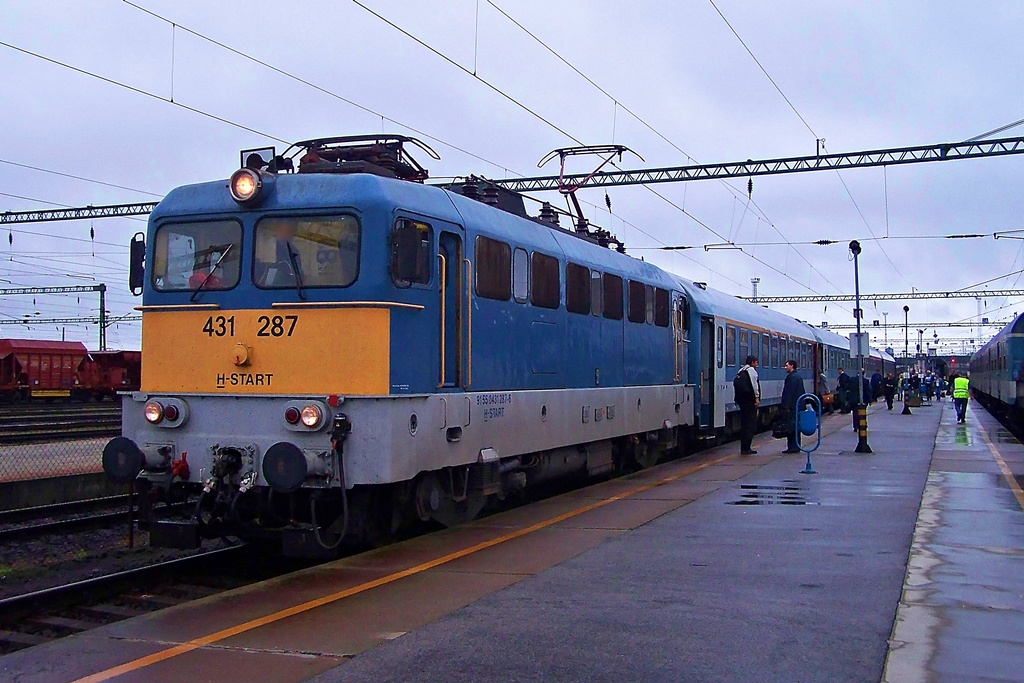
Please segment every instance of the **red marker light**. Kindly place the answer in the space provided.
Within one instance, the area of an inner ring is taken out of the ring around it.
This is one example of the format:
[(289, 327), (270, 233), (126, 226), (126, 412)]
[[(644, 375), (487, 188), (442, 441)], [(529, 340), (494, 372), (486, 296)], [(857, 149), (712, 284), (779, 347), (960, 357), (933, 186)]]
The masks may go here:
[(164, 417), (169, 421), (174, 421), (178, 419), (179, 415), (179, 411), (176, 405), (171, 404), (166, 406), (164, 410)]
[(301, 416), (299, 409), (295, 407), (290, 407), (286, 409), (284, 414), (285, 420), (290, 424), (298, 424)]
[(332, 407), (337, 407), (339, 403), (339, 396), (335, 394), (328, 395), (327, 401), (328, 405)]

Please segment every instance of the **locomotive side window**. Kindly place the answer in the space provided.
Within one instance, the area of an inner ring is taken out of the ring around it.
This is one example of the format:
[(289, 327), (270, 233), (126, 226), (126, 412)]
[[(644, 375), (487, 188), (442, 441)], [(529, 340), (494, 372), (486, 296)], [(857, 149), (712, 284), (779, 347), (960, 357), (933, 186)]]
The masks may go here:
[(428, 224), (403, 218), (396, 221), (390, 238), (391, 252), (390, 272), (396, 285), (406, 287), (412, 284), (427, 284), (431, 276), (431, 251), (432, 231)]
[(589, 315), (591, 311), (590, 272), (588, 268), (572, 263), (566, 263), (566, 310), (573, 313)]
[(516, 248), (513, 253), (513, 294), (516, 301), (520, 303), (524, 303), (528, 300), (529, 290), (529, 258), (528, 254), (524, 249)]
[(595, 270), (591, 272), (590, 289), (591, 287), (591, 313), (595, 316), (600, 316), (603, 311), (603, 299), (602, 295), (603, 291), (602, 276), (600, 272)]
[(628, 283), (628, 311), (627, 316), (629, 321), (635, 323), (644, 323), (646, 319), (645, 285), (642, 283), (630, 280)]
[(344, 287), (352, 284), (357, 277), (359, 261), (360, 227), (357, 218), (347, 215), (300, 217), (265, 217), (256, 224), (253, 278), (259, 288), (287, 288)]
[(668, 291), (660, 288), (655, 288), (654, 293), (654, 324), (661, 327), (668, 327), (670, 320), (670, 299)]
[(728, 325), (726, 339), (726, 366), (737, 366), (736, 347), (737, 341), (736, 328)]
[(186, 291), (195, 290), (205, 282), (204, 290), (223, 290), (232, 288), (238, 284), (240, 277), (240, 259), (242, 236), (242, 225), (235, 220), (223, 220), (161, 225), (156, 232), (152, 275), (154, 287), (159, 291)]
[(652, 324), (654, 320), (654, 287), (650, 285), (645, 285), (645, 320), (647, 324)]
[(476, 268), (476, 292), (478, 296), (485, 298), (504, 301), (510, 300), (511, 294), (511, 249), (508, 244), (482, 236), (477, 236), (475, 244)]
[(531, 303), (535, 306), (552, 309), (558, 309), (560, 300), (560, 273), (557, 259), (537, 252), (533, 252), (531, 267), (532, 274), (531, 291)]
[(604, 318), (619, 320), (623, 319), (623, 285), (622, 278), (613, 274), (605, 273), (603, 277)]

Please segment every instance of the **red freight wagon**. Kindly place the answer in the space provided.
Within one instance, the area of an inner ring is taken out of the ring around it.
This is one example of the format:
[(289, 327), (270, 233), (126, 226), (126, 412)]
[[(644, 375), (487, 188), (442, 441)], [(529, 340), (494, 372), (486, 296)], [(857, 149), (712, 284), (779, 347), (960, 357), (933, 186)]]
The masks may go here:
[(0, 339), (0, 398), (9, 401), (29, 400), (35, 398), (68, 398), (75, 387), (77, 370), (87, 352), (85, 345), (80, 342), (69, 342), (11, 339)]
[(138, 391), (140, 387), (141, 371), (141, 351), (98, 351), (88, 353), (79, 365), (77, 386), (71, 397), (82, 400), (116, 398), (118, 391)]

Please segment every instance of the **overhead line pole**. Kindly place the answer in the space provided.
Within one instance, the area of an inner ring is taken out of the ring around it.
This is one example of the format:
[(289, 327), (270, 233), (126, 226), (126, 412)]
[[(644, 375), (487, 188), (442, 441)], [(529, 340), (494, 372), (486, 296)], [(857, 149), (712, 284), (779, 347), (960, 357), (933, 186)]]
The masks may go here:
[[(98, 325), (99, 329), (99, 350), (106, 351), (106, 333), (107, 323), (105, 305), (105, 295), (107, 287), (105, 283), (99, 283), (94, 285), (54, 286), (6, 288), (0, 289), (0, 297), (12, 295), (47, 294), (79, 293), (86, 292), (98, 292), (99, 298)], [(30, 324), (35, 321), (29, 320), (24, 324)]]

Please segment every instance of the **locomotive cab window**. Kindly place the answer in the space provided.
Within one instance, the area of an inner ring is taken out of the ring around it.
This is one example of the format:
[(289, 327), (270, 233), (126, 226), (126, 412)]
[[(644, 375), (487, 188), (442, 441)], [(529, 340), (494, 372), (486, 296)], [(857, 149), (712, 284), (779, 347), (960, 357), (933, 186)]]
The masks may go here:
[(660, 288), (655, 288), (654, 293), (654, 300), (653, 321), (655, 325), (662, 327), (668, 327), (670, 322), (670, 299), (668, 291)]
[(269, 217), (261, 219), (256, 225), (253, 275), (255, 284), (260, 288), (331, 287), (344, 287), (352, 284), (358, 275), (360, 231), (358, 220), (354, 216), (338, 215), (334, 216), (288, 217)]
[(646, 320), (646, 293), (645, 284), (631, 280), (628, 283), (628, 309), (627, 316), (629, 321), (635, 323), (644, 323)]
[(426, 284), (430, 281), (432, 260), (431, 255), (431, 228), (428, 224), (403, 218), (396, 221), (390, 238), (391, 254), (390, 270), (394, 283), (399, 286), (407, 287), (413, 284)]
[(605, 273), (603, 276), (603, 284), (604, 306), (603, 316), (608, 319), (619, 320), (623, 319), (623, 289), (622, 278), (616, 275)]
[(573, 313), (590, 314), (591, 310), (590, 272), (588, 268), (572, 263), (566, 263), (566, 310)]
[(476, 292), (480, 297), (497, 300), (506, 301), (511, 298), (511, 249), (508, 244), (482, 236), (477, 236), (475, 245), (476, 253)]
[(558, 259), (541, 253), (533, 252), (531, 262), (531, 303), (535, 306), (552, 309), (558, 309), (560, 301), (560, 277)]
[(156, 232), (152, 273), (152, 281), (156, 290), (165, 292), (197, 290), (202, 285), (204, 290), (223, 290), (232, 288), (238, 284), (240, 276), (242, 225), (235, 220), (222, 220), (179, 224), (172, 223), (161, 225)]

